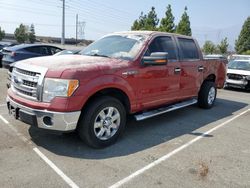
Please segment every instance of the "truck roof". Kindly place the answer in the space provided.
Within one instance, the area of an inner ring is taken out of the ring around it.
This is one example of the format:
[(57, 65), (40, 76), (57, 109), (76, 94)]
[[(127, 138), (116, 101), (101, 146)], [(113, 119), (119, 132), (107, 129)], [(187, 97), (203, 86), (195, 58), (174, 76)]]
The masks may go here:
[(138, 31), (127, 31), (117, 32), (111, 33), (111, 35), (114, 34), (124, 34), (122, 35), (126, 34), (139, 35), (162, 35), (166, 34), (174, 36), (176, 36), (184, 38), (190, 38), (190, 39), (193, 37), (184, 35), (173, 33), (162, 32), (156, 31), (146, 31), (140, 30)]

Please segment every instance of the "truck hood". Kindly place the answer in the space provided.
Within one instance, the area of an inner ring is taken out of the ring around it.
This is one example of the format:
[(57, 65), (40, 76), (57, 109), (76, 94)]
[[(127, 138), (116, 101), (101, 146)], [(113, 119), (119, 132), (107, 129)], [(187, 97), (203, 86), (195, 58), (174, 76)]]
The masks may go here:
[(244, 76), (250, 75), (250, 71), (243, 70), (229, 69), (228, 68), (227, 73), (233, 74), (244, 75), (246, 75)]
[[(118, 65), (126, 60), (124, 60), (111, 58), (92, 56), (76, 55), (63, 55), (59, 56), (52, 56), (42, 57), (32, 58), (25, 60), (20, 61), (20, 63), (24, 63), (28, 65), (34, 65), (36, 66), (48, 68), (49, 71), (63, 71), (67, 69), (81, 69), (98, 68), (110, 66), (115, 67), (120, 66)], [(15, 64), (18, 65), (19, 61)]]
[(25, 64), (25, 67), (29, 67), (29, 65), (41, 67), (47, 68), (48, 70), (45, 77), (61, 78), (59, 77), (70, 78), (75, 78), (75, 75), (82, 78), (82, 74), (87, 77), (90, 75), (94, 76), (96, 73), (110, 74), (124, 67), (129, 67), (129, 61), (124, 60), (120, 59), (101, 57), (94, 56), (74, 55), (63, 55), (59, 56), (52, 56), (33, 58), (16, 62), (15, 66), (24, 67), (23, 65)]

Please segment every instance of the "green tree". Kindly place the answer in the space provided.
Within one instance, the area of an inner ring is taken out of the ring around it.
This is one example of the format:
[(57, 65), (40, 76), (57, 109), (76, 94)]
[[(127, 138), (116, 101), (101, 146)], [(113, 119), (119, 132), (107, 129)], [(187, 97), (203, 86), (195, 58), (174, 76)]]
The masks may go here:
[(22, 24), (19, 24), (21, 25), (17, 28), (16, 29), (14, 33), (15, 37), (15, 39), (16, 39), (18, 43), (23, 43), (27, 41), (28, 39), (28, 27)]
[(34, 24), (31, 24), (28, 35), (29, 41), (30, 43), (34, 43), (36, 41), (36, 37), (35, 32)]
[(177, 24), (176, 33), (185, 35), (190, 36), (192, 35), (192, 31), (191, 30), (189, 17), (187, 13), (187, 9), (188, 11), (187, 7), (185, 7), (184, 12), (178, 25)]
[(242, 29), (239, 36), (238, 37), (238, 38), (235, 43), (235, 49), (237, 53), (242, 54), (247, 51), (250, 50), (250, 17), (248, 17), (246, 21), (244, 23), (242, 27)]
[(242, 53), (244, 55), (250, 55), (250, 50), (248, 50)]
[(145, 30), (146, 21), (147, 17), (142, 11), (141, 13), (138, 20), (135, 20), (132, 27), (131, 26), (131, 30)]
[(171, 5), (169, 4), (167, 7), (167, 9), (165, 13), (165, 18), (162, 18), (161, 21), (160, 25), (159, 30), (165, 32), (174, 33), (175, 31), (175, 27), (174, 20), (175, 18), (172, 13)]
[(140, 17), (138, 18), (140, 19), (135, 20), (131, 28), (131, 30), (157, 30), (157, 26), (159, 22), (159, 19), (157, 17), (157, 13), (156, 15), (155, 9), (153, 6), (150, 11), (147, 15), (142, 12), (141, 13)]
[(145, 30), (157, 30), (157, 26), (159, 22), (159, 20), (156, 13), (155, 8), (156, 7), (152, 7), (149, 13), (148, 13), (146, 17)]
[(203, 46), (203, 52), (207, 55), (208, 54), (212, 54), (216, 52), (216, 45), (212, 43), (214, 42), (209, 41), (206, 41)]
[(5, 31), (1, 29), (1, 26), (0, 28), (0, 42), (5, 36)]
[(217, 45), (217, 47), (218, 49), (221, 54), (226, 54), (227, 53), (229, 44), (228, 45), (227, 37), (225, 38), (221, 41), (219, 45)]

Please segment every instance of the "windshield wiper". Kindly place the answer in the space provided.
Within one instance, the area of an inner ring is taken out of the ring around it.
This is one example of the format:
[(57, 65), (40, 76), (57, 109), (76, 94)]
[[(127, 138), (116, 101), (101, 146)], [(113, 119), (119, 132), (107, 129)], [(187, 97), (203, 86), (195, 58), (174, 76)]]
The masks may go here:
[(94, 54), (90, 54), (88, 55), (93, 56), (104, 57), (111, 58), (109, 56), (95, 53)]

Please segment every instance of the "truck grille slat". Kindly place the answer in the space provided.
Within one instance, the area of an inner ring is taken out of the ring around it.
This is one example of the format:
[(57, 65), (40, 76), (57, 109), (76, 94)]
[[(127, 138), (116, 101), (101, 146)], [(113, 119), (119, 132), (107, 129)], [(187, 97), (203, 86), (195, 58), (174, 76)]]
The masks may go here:
[(18, 85), (14, 83), (13, 82), (13, 86), (19, 90), (23, 90), (24, 92), (35, 93), (36, 93), (36, 90), (38, 90), (31, 87), (28, 87), (24, 85)]
[(236, 80), (242, 80), (243, 78), (243, 76), (238, 74), (232, 74), (228, 73), (227, 76), (229, 79)]
[(21, 96), (34, 100), (38, 100), (38, 91), (37, 86), (38, 88), (38, 82), (41, 75), (40, 73), (36, 72), (34, 72), (18, 68), (14, 67), (12, 72), (11, 75), (11, 87), (13, 91)]

